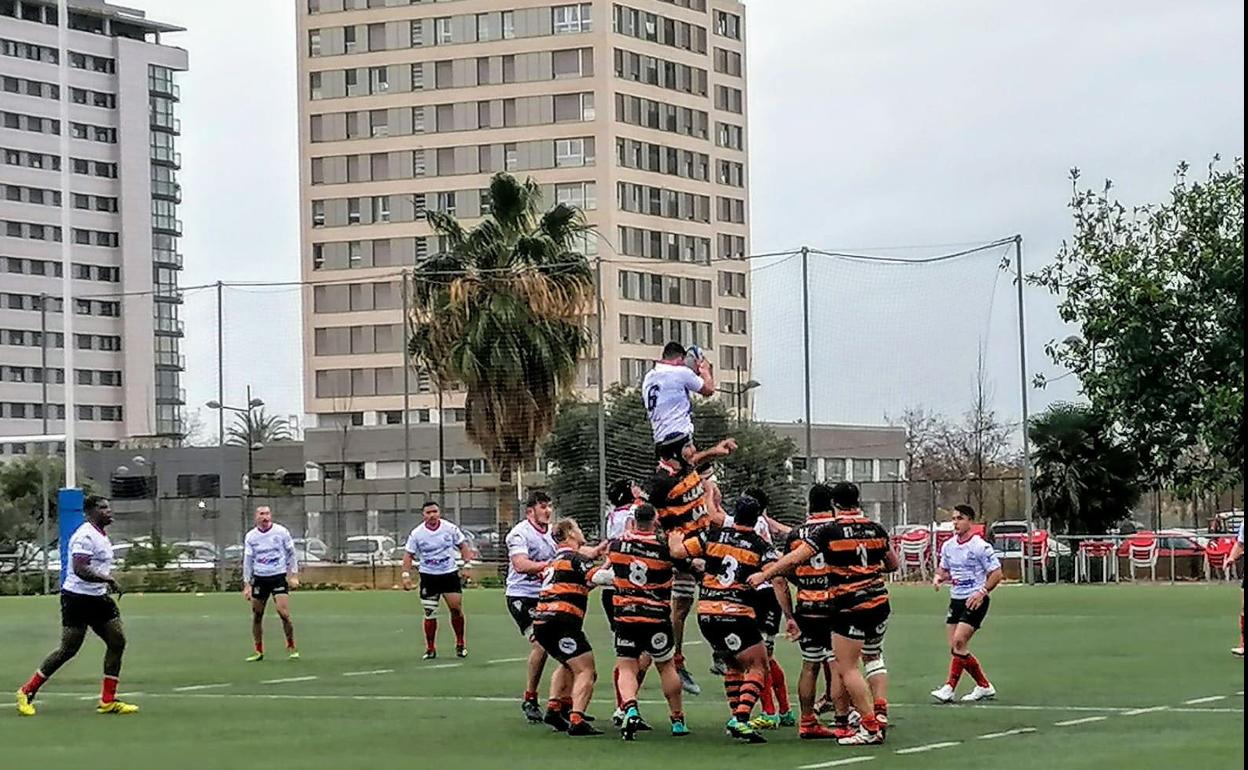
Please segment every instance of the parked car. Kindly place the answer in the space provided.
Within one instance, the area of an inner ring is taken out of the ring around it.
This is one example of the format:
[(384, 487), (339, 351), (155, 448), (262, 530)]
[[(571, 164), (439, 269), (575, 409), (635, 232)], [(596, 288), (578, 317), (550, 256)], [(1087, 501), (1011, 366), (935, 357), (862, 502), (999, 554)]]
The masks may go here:
[(317, 538), (294, 538), (293, 541), (297, 557), (301, 563), (318, 562), (326, 561), (329, 553), (329, 547), (325, 542)]
[(1138, 545), (1146, 543), (1151, 539), (1156, 539), (1158, 559), (1168, 559), (1172, 556), (1177, 558), (1186, 557), (1204, 557), (1205, 547), (1204, 539), (1190, 532), (1179, 530), (1163, 530), (1159, 532), (1142, 531), (1136, 533), (1122, 543), (1118, 549), (1118, 555), (1122, 557), (1128, 557), (1132, 544)]
[[(401, 549), (396, 549), (396, 543), (394, 538), (387, 535), (359, 535), (346, 538), (344, 560), (348, 564), (362, 564), (389, 565), (398, 563), (401, 558)], [(396, 550), (400, 551), (396, 559)]]

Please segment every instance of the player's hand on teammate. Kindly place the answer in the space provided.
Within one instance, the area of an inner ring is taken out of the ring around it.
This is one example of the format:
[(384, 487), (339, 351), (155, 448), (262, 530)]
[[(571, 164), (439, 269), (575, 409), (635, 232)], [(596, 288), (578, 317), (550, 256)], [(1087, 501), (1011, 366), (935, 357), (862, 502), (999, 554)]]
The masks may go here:
[(764, 578), (762, 572), (756, 572), (747, 577), (747, 582), (751, 587), (756, 588), (760, 586), (764, 582)]
[(981, 606), (987, 594), (982, 590), (975, 593), (967, 599), (966, 604), (967, 608), (971, 610), (976, 610)]

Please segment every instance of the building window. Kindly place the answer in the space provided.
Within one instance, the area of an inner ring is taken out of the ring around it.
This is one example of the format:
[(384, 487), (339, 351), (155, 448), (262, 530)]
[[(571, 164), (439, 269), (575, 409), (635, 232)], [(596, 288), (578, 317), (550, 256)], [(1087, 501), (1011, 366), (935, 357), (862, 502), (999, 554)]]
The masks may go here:
[(592, 6), (589, 2), (580, 4), (560, 5), (553, 7), (553, 34), (567, 34), (591, 31), (592, 21)]
[(453, 42), (452, 21), (451, 17), (442, 17), (435, 19), (435, 43), (439, 45), (451, 44)]

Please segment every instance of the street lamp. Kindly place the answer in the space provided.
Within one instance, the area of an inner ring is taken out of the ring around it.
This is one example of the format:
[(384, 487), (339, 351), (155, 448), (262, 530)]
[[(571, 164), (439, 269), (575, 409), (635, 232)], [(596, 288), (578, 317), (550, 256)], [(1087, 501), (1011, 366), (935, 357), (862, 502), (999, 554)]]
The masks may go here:
[(752, 390), (761, 387), (761, 383), (756, 380), (752, 379), (743, 384), (741, 381), (741, 368), (736, 368), (736, 382), (735, 405), (738, 425), (742, 420), (742, 413), (745, 403), (745, 395)]
[[(250, 385), (246, 391), (248, 404), (244, 407), (236, 407), (227, 405), (218, 400), (211, 400), (205, 403), (207, 407), (218, 412), (220, 463), (218, 478), (218, 513), (214, 529), (217, 552), (217, 586), (223, 590), (225, 583), (224, 534), (221, 529), (226, 505), (226, 497), (224, 483), (226, 475), (226, 459), (225, 412), (229, 411), (244, 415), (248, 442), (253, 438), (252, 410), (264, 406), (262, 399), (252, 397)], [(250, 487), (251, 461), (251, 447), (249, 443), (248, 452), (248, 483)], [(245, 523), (246, 510), (242, 515)], [(246, 526), (239, 532), (246, 532)], [(248, 494), (248, 506), (251, 499)]]

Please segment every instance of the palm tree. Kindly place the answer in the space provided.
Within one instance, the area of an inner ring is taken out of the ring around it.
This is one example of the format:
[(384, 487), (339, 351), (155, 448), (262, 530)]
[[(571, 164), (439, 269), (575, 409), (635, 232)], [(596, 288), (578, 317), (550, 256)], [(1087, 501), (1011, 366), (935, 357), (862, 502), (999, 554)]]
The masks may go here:
[(1104, 417), (1090, 406), (1065, 403), (1058, 403), (1031, 420), (1030, 433), (1034, 474), (1032, 484), (1037, 510), (1055, 530), (1081, 534), (1100, 534), (1127, 515), (1140, 498), (1138, 482), (1140, 466), (1134, 454), (1120, 445)]
[[(573, 249), (588, 227), (580, 210), (562, 203), (542, 214), (539, 188), (531, 179), (523, 183), (502, 172), (490, 180), (488, 216), (469, 232), (451, 214), (428, 212), (428, 221), (442, 239), (443, 251), (417, 264), (412, 279), (412, 329), (409, 350), (418, 368), (428, 370), (442, 389), (459, 382), (466, 390), (466, 426), (468, 437), (482, 449), (500, 475), (512, 474), (518, 487), (520, 469), (534, 460), (538, 443), (552, 430), (558, 401), (572, 389), (579, 361), (592, 343), (584, 319), (595, 299), (593, 273), (584, 255)], [(510, 520), (510, 501), (500, 501), (500, 518)]]
[(227, 444), (239, 446), (251, 446), (257, 444), (268, 444), (294, 440), (294, 433), (287, 418), (266, 413), (264, 407), (253, 408), (250, 412), (239, 412), (234, 414), (233, 423), (226, 430)]

